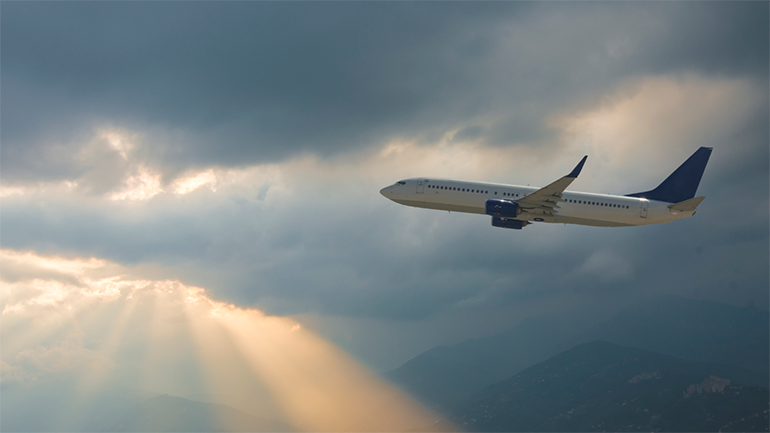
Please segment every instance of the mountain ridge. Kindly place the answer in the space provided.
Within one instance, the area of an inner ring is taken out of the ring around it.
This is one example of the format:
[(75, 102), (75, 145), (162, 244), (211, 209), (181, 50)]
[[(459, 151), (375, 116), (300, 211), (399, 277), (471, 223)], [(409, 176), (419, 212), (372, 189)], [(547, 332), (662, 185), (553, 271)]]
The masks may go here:
[(385, 374), (386, 378), (409, 393), (429, 407), (441, 412), (487, 386), (510, 377), (526, 368), (587, 341), (602, 340), (625, 346), (638, 347), (686, 359), (734, 364), (755, 371), (768, 382), (767, 367), (770, 355), (770, 337), (768, 311), (739, 307), (714, 302), (667, 296), (638, 303), (591, 327), (581, 327), (578, 319), (545, 317), (526, 319), (513, 328), (490, 337), (467, 340), (453, 346), (441, 346), (430, 349)]
[(762, 380), (757, 375), (741, 367), (725, 364), (691, 361), (642, 349), (625, 347), (601, 341), (582, 344), (526, 369), (510, 378), (490, 386), (453, 407), (447, 420), (436, 424), (431, 430), (500, 431), (713, 431), (722, 430), (766, 431), (769, 399), (767, 388), (743, 385), (735, 382), (756, 382)]

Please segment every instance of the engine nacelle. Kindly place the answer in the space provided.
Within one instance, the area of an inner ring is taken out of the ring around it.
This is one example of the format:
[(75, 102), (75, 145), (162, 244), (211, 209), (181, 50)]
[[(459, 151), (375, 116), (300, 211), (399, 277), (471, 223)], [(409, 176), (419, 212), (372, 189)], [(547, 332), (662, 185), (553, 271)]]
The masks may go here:
[(492, 216), (492, 226), (497, 227), (520, 230), (527, 225), (527, 222), (521, 220), (509, 219), (505, 219)]
[(517, 204), (506, 200), (488, 199), (490, 200), (486, 200), (485, 207), (486, 214), (496, 217), (505, 218), (516, 218), (520, 212), (519, 208)]

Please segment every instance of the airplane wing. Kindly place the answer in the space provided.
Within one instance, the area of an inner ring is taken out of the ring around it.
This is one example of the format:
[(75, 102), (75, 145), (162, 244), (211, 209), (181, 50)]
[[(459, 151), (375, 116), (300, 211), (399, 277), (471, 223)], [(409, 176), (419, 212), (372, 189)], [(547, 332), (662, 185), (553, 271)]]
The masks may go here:
[(581, 171), (584, 164), (587, 159), (587, 154), (571, 172), (571, 173), (532, 193), (527, 195), (516, 201), (522, 211), (537, 215), (553, 216), (557, 209), (559, 209), (558, 203), (561, 199), (563, 191), (575, 180)]

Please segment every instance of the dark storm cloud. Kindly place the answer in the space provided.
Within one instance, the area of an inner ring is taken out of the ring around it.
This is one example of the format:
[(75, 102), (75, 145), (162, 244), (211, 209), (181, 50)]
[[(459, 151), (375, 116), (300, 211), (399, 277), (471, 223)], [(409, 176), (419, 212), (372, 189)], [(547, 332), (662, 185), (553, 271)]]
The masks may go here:
[(5, 181), (73, 178), (84, 171), (71, 156), (94, 127), (112, 125), (151, 132), (143, 145), (143, 157), (173, 173), (191, 166), (246, 164), (259, 161), (276, 161), (301, 151), (327, 155), (381, 142), (391, 136), (431, 136), (455, 127), (478, 127), (473, 134), (491, 144), (550, 142), (547, 118), (561, 108), (593, 102), (596, 94), (637, 75), (691, 71), (706, 74), (767, 76), (767, 3), (579, 3), (575, 4), (505, 3), (190, 3), (68, 2), (64, 3), (9, 3), (3, 7), (2, 118), (2, 168)]

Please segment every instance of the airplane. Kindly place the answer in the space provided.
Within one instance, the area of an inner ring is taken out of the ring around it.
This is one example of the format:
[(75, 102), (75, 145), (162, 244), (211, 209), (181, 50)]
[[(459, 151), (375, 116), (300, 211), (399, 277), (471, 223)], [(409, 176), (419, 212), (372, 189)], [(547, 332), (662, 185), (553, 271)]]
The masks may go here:
[(578, 177), (587, 159), (587, 154), (569, 174), (542, 188), (438, 178), (413, 178), (401, 180), (379, 192), (387, 198), (399, 204), (421, 208), (490, 215), (492, 226), (510, 229), (520, 229), (534, 222), (557, 223), (604, 227), (637, 226), (669, 222), (693, 216), (705, 196), (694, 197), (712, 150), (708, 147), (701, 147), (693, 154), (657, 187), (649, 191), (623, 195), (614, 195), (565, 191), (568, 186)]

